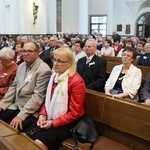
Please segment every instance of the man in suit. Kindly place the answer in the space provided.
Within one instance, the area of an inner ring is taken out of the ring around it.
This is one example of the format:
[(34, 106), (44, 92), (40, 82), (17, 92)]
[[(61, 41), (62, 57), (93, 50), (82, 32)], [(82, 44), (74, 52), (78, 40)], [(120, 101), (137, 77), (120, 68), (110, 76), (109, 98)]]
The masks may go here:
[(115, 29), (112, 33), (113, 35), (112, 36), (114, 41), (118, 40), (120, 42), (121, 37), (120, 36), (116, 31)]
[(8, 47), (8, 45), (6, 37), (3, 37), (1, 40), (0, 46), (0, 50), (5, 47)]
[(36, 117), (34, 116), (44, 101), (47, 86), (51, 73), (51, 71), (47, 64), (45, 64), (39, 57), (38, 59), (39, 53), (39, 48), (37, 44), (32, 42), (29, 42), (24, 45), (22, 52), (23, 57), (25, 62), (19, 65), (15, 79), (13, 83), (7, 92), (4, 97), (0, 102), (0, 119), (11, 125), (13, 127), (19, 130), (23, 131), (36, 120)]
[(57, 41), (58, 41), (57, 37), (51, 37), (50, 40), (50, 48), (46, 50), (42, 51), (44, 52), (40, 54), (39, 56), (46, 64), (47, 62), (47, 64), (52, 70), (53, 65), (52, 58), (52, 51), (60, 47), (57, 45)]
[(77, 72), (81, 75), (85, 82), (87, 89), (91, 89), (92, 90), (104, 92), (104, 87), (106, 79), (106, 60), (103, 58), (95, 55), (96, 47), (96, 43), (94, 39), (90, 39), (86, 41), (85, 46), (85, 51), (87, 55), (87, 57), (84, 57), (78, 60), (77, 67)]

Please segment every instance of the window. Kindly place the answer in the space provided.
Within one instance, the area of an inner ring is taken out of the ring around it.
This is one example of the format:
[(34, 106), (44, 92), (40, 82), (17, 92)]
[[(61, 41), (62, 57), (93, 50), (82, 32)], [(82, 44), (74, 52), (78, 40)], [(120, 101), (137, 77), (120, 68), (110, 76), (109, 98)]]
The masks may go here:
[(148, 14), (145, 14), (141, 16), (140, 17), (137, 22), (137, 36), (142, 37), (142, 36), (149, 37), (150, 35), (150, 13), (146, 13)]
[(106, 31), (107, 27), (106, 26), (107, 20), (107, 16), (90, 16), (90, 34), (94, 33), (92, 32), (98, 32), (96, 33), (103, 35), (101, 36), (106, 37)]

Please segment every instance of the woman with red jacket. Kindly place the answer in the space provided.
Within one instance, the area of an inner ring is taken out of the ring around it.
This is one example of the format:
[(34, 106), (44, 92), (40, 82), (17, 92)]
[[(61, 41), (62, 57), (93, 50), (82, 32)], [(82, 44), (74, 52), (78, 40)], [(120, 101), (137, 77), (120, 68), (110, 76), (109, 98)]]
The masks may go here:
[(72, 51), (69, 48), (63, 47), (53, 51), (53, 68), (55, 72), (52, 75), (49, 82), (47, 90), (45, 102), (40, 111), (39, 114), (38, 120), (36, 124), (31, 125), (27, 131), (30, 134), (31, 138), (35, 140), (35, 142), (41, 146), (46, 149), (57, 150), (59, 147), (62, 141), (66, 139), (71, 137), (71, 134), (70, 129), (72, 129), (81, 119), (84, 114), (84, 107), (83, 109), (84, 100), (86, 89), (84, 81), (76, 71), (76, 65)]

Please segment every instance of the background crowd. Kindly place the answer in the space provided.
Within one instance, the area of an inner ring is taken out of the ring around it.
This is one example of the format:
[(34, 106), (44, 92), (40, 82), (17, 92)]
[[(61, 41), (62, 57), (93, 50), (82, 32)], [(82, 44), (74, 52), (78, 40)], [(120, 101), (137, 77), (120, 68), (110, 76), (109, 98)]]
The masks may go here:
[[(71, 137), (70, 129), (84, 117), (84, 109), (83, 107), (86, 88), (107, 94), (113, 97), (117, 97), (142, 103), (150, 106), (150, 74), (147, 75), (148, 77), (144, 87), (140, 90), (142, 78), (142, 71), (137, 67), (138, 65), (150, 67), (150, 38), (126, 37), (121, 37), (114, 30), (112, 36), (104, 37), (94, 32), (93, 34), (88, 36), (82, 35), (63, 33), (58, 33), (54, 35), (40, 35), (34, 36), (20, 35), (16, 37), (8, 36), (1, 37), (0, 46), (0, 118), (15, 128), (29, 135), (38, 144), (45, 148), (56, 149), (59, 147), (61, 142), (65, 139)], [(115, 66), (108, 78), (106, 75), (107, 62), (103, 56), (117, 57), (121, 57), (122, 61), (122, 64)], [(136, 66), (132, 63), (137, 59), (138, 59)]]

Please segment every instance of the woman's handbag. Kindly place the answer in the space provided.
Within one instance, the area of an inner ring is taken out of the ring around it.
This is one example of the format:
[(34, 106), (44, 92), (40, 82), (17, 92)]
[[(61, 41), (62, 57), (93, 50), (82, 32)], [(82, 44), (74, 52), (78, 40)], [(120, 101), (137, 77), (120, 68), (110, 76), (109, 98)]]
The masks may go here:
[(71, 128), (71, 132), (74, 139), (75, 145), (74, 150), (78, 150), (78, 142), (85, 143), (91, 143), (91, 145), (89, 149), (90, 150), (94, 149), (93, 148), (94, 143), (97, 138), (99, 135), (98, 131), (97, 131), (95, 122), (91, 118), (86, 116), (87, 117), (85, 117), (80, 121), (78, 123), (72, 130)]

